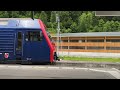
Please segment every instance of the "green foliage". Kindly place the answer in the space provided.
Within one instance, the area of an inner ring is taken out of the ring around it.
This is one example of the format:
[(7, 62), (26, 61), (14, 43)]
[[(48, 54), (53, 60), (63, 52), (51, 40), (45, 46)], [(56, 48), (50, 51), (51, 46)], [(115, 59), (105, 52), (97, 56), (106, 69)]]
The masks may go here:
[(7, 11), (0, 11), (0, 17), (3, 18), (8, 18), (9, 16)]
[(45, 24), (47, 25), (47, 13), (46, 15), (45, 11), (42, 11), (40, 14), (40, 18), (44, 23)]
[[(60, 18), (60, 29), (61, 33), (72, 33), (89, 32), (115, 32), (120, 31), (120, 17), (118, 16), (106, 16), (108, 17), (102, 16), (95, 16), (95, 12), (93, 11), (35, 11), (34, 14), (34, 18), (39, 19), (40, 19), (46, 24), (47, 28), (48, 31), (52, 33), (56, 33), (57, 31), (56, 14), (57, 13), (59, 14)], [(31, 11), (0, 11), (0, 18), (31, 18)]]
[(70, 26), (71, 30), (71, 34), (72, 33), (78, 32), (77, 29), (78, 31), (76, 22), (72, 22), (74, 23)]
[(97, 58), (93, 57), (78, 57), (66, 56), (62, 56), (59, 58), (63, 58), (64, 60), (75, 61), (86, 61), (99, 62), (111, 62), (115, 63), (120, 62), (120, 58), (104, 58), (104, 56), (101, 60), (101, 57), (95, 57)]

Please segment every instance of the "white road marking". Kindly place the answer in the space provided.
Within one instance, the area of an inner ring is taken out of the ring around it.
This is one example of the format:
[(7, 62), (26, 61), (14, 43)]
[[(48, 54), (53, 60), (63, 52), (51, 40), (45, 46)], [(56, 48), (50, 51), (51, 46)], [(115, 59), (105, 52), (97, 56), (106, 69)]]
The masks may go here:
[(7, 68), (19, 68), (21, 66), (7, 66)]
[(80, 70), (78, 69), (83, 70), (88, 70), (88, 68), (74, 68), (76, 69)]
[(34, 66), (31, 68), (36, 69), (43, 69), (48, 67), (42, 66)]
[(7, 68), (21, 69), (48, 69), (46, 68), (53, 69), (70, 69), (83, 70), (89, 70), (93, 71), (102, 72), (108, 73), (115, 77), (115, 78), (120, 79), (120, 71), (118, 69), (114, 68), (111, 69), (113, 70), (102, 70), (89, 68), (85, 68), (73, 67), (58, 67), (44, 66), (21, 66), (7, 65), (0, 65), (0, 69), (1, 67), (2, 69), (5, 68), (9, 69)]
[(116, 71), (108, 71), (111, 75), (118, 79), (120, 79), (120, 73)]
[(117, 68), (113, 68), (111, 69), (115, 70), (120, 73), (120, 70), (116, 69)]
[(104, 70), (103, 70), (91, 69), (87, 69), (93, 71), (104, 72), (109, 72)]
[(73, 67), (61, 67), (61, 69), (73, 69)]
[(59, 69), (59, 67), (47, 67), (50, 69)]
[(20, 66), (21, 69), (32, 69), (32, 67), (30, 66)]
[(0, 68), (6, 67), (8, 66), (2, 65), (0, 65)]
[(117, 71), (112, 71), (108, 70), (110, 71), (101, 70), (93, 69), (89, 69), (89, 70), (101, 72), (105, 72), (110, 74), (115, 77), (115, 78), (120, 79), (120, 73)]

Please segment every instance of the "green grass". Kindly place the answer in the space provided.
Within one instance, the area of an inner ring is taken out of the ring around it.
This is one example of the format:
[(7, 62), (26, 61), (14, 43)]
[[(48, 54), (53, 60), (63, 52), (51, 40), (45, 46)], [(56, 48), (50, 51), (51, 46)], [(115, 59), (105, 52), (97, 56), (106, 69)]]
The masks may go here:
[(65, 57), (60, 57), (64, 59), (62, 60), (66, 60), (77, 61), (87, 61), (100, 62), (120, 62), (120, 58), (96, 58), (92, 57), (94, 58), (90, 57), (75, 57), (63, 56)]

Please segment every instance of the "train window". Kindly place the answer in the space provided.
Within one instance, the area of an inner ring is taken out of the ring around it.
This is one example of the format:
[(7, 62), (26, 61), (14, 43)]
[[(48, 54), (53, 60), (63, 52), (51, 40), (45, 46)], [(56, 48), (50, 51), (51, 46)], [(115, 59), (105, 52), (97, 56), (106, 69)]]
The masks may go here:
[(21, 50), (22, 46), (22, 32), (18, 32), (18, 47), (15, 49), (20, 50)]
[(42, 40), (42, 36), (41, 38), (42, 34), (40, 31), (28, 31), (26, 34), (26, 41), (41, 41)]

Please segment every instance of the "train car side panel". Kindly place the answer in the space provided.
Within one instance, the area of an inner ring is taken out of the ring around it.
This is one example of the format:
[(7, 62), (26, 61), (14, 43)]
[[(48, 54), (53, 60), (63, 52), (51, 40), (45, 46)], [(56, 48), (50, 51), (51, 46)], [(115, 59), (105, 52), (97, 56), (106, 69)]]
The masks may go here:
[(23, 59), (25, 60), (29, 60), (36, 63), (39, 62), (37, 63), (42, 62), (50, 62), (50, 50), (48, 45), (46, 41), (44, 36), (41, 34), (39, 34), (43, 32), (39, 29), (40, 30), (27, 30), (25, 31), (25, 35), (24, 48), (23, 46), (24, 52), (23, 50), (24, 54)]
[(7, 28), (1, 28), (0, 31), (0, 60), (15, 60), (15, 30)]
[(48, 45), (50, 49), (50, 61), (51, 63), (54, 62), (54, 49), (50, 40), (45, 29), (44, 23), (40, 20), (37, 22), (39, 22), (43, 35), (45, 38)]

